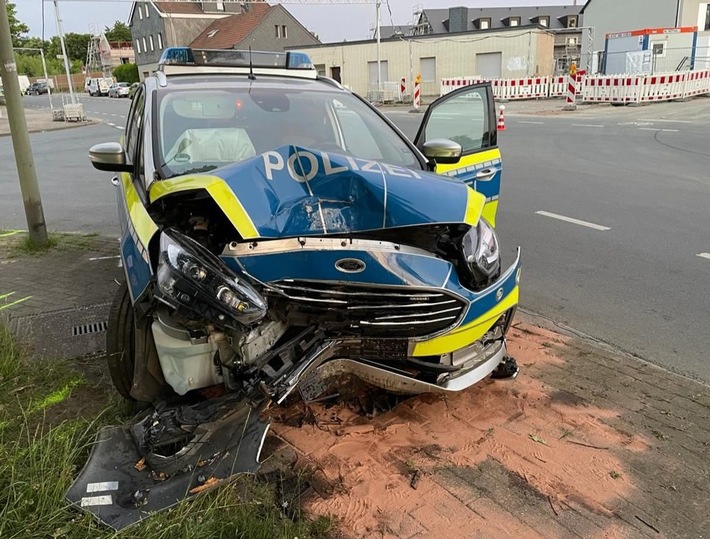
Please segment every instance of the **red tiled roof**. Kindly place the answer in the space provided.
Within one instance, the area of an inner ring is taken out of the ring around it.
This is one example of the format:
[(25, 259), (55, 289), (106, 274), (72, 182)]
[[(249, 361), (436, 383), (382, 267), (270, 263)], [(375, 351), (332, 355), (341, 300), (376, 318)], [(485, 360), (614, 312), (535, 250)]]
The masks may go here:
[(263, 21), (270, 12), (273, 7), (265, 3), (258, 3), (256, 4), (251, 4), (249, 11), (216, 20), (201, 33), (190, 45), (193, 48), (221, 49), (226, 48), (231, 48), (244, 39)]

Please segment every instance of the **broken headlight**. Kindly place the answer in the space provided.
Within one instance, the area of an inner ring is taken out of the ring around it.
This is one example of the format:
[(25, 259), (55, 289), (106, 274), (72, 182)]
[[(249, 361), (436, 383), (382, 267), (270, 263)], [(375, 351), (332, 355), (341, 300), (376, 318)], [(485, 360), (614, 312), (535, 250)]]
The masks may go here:
[(494, 229), (485, 219), (481, 217), (476, 227), (471, 227), (462, 240), (462, 251), (467, 266), (471, 273), (475, 283), (481, 286), (485, 286), (500, 275), (500, 250), (497, 236)]
[(179, 305), (209, 321), (221, 326), (233, 327), (235, 322), (244, 325), (252, 324), (265, 316), (267, 308), (266, 301), (250, 284), (236, 276), (220, 259), (194, 240), (174, 230), (167, 230), (162, 233), (160, 241), (160, 255), (157, 273), (157, 282), (159, 290), (166, 302)]

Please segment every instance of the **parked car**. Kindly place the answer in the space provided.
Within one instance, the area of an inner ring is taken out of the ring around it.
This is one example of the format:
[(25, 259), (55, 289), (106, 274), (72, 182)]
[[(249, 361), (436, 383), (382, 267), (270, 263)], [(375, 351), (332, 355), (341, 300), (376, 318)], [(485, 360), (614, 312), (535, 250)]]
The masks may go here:
[(128, 97), (132, 100), (135, 93), (140, 85), (140, 83), (136, 82), (135, 82), (130, 85), (129, 90)]
[[(107, 336), (108, 371), (120, 395), (148, 409), (124, 427), (102, 432), (85, 467), (68, 493), (69, 499), (117, 529), (172, 504), (205, 481), (255, 470), (268, 424), (260, 420), (258, 410), (279, 405), (296, 390), (306, 402), (327, 393), (333, 379), (346, 374), (398, 394), (447, 393), (465, 390), (489, 376), (512, 379), (518, 370), (507, 354), (505, 336), (513, 321), (519, 297), (520, 250), (505, 265), (495, 226), (501, 170), (491, 83), (466, 86), (439, 99), (429, 107), (413, 143), (369, 103), (332, 80), (318, 76), (306, 54), (166, 48), (157, 73), (146, 78), (134, 94), (122, 141), (97, 144), (88, 152), (95, 169), (116, 172), (123, 266), (126, 276), (110, 311)], [(85, 501), (96, 484), (121, 476), (112, 487), (110, 507)]]
[(118, 82), (120, 83), (115, 83), (110, 86), (108, 92), (108, 97), (120, 98), (121, 97), (129, 97), (129, 84), (125, 82)]
[(26, 91), (26, 95), (38, 95), (45, 94), (49, 92), (49, 88), (46, 82), (33, 82), (27, 87)]
[(88, 86), (88, 93), (92, 96), (104, 96), (108, 95), (109, 88), (115, 81), (111, 78), (93, 78), (89, 79)]

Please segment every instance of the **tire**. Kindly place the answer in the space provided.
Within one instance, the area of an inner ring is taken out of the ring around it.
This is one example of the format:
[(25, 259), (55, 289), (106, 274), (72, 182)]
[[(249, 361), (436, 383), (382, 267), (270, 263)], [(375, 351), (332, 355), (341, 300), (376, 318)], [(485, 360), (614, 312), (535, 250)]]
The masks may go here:
[(106, 344), (108, 367), (112, 382), (121, 396), (128, 401), (135, 401), (130, 393), (132, 387), (135, 364), (135, 329), (134, 312), (127, 286), (125, 282), (118, 289), (110, 309), (107, 329)]

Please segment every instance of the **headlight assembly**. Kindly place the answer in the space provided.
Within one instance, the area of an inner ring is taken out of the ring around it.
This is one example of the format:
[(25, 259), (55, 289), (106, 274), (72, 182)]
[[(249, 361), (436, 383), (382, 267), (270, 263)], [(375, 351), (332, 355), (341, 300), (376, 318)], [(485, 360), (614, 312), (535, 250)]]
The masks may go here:
[(258, 321), (265, 316), (267, 308), (265, 300), (250, 284), (236, 276), (221, 260), (194, 240), (174, 230), (167, 230), (162, 233), (160, 241), (160, 256), (157, 273), (157, 283), (160, 292), (168, 303), (180, 305), (203, 318), (220, 326), (233, 327), (236, 323), (248, 325)]
[(465, 262), (475, 282), (480, 286), (485, 286), (500, 275), (500, 252), (498, 240), (495, 231), (485, 219), (481, 218), (476, 227), (472, 227), (464, 236), (462, 240), (462, 251)]

